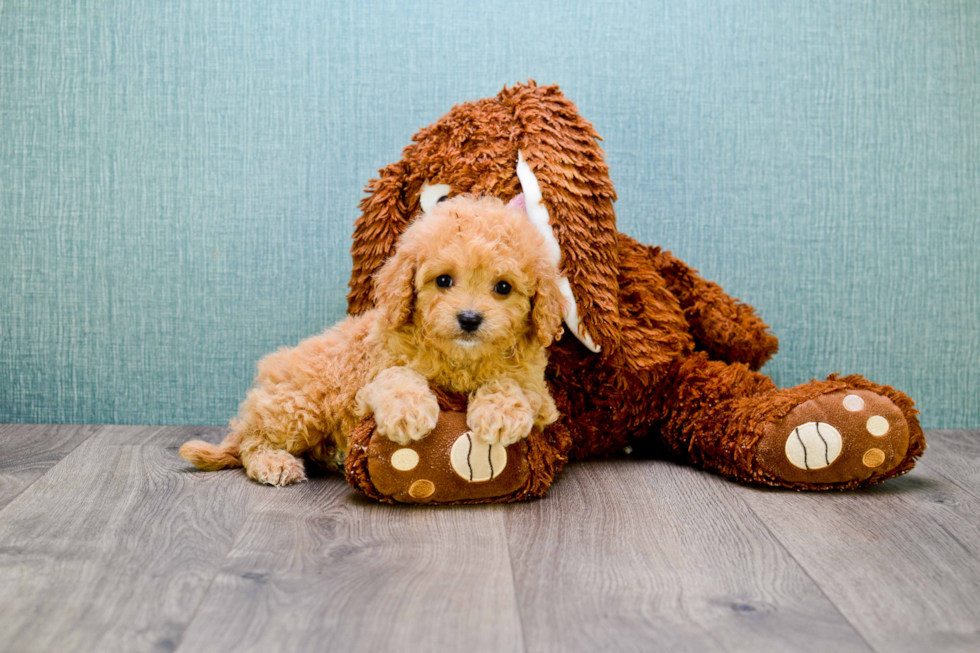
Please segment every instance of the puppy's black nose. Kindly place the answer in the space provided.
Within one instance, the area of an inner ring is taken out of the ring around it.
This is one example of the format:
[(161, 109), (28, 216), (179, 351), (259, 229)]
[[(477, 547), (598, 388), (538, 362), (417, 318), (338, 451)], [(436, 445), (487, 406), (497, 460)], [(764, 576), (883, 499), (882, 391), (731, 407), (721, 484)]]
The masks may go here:
[(457, 314), (457, 319), (460, 326), (464, 331), (471, 333), (475, 331), (480, 327), (483, 318), (480, 314), (474, 311), (462, 311)]

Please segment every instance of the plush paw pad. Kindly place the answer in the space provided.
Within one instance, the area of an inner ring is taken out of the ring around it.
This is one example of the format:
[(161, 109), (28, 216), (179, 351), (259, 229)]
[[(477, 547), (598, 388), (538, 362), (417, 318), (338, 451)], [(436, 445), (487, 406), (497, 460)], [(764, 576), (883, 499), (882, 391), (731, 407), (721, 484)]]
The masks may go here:
[(466, 424), (466, 412), (442, 411), (434, 429), (424, 438), (402, 446), (377, 433), (371, 438), (367, 448), (367, 467), (370, 478), (378, 492), (399, 502), (408, 503), (447, 503), (465, 501), (490, 500), (512, 494), (524, 486), (530, 473), (527, 457), (527, 442), (522, 440), (506, 448), (499, 443), (491, 445), (474, 436)]
[(864, 390), (851, 390), (822, 395), (797, 406), (782, 420), (768, 427), (758, 446), (758, 460), (764, 469), (786, 481), (819, 484), (833, 484), (865, 479), (876, 473), (884, 473), (893, 469), (902, 461), (908, 449), (909, 433), (908, 423), (899, 408), (886, 397)]
[(821, 469), (830, 465), (839, 457), (842, 449), (843, 439), (839, 431), (828, 423), (808, 422), (795, 428), (786, 440), (785, 451), (786, 457), (791, 464), (801, 469), (812, 470)]
[(468, 431), (455, 440), (450, 451), (450, 463), (457, 475), (470, 482), (481, 482), (494, 479), (504, 470), (507, 460), (506, 448), (499, 443), (490, 444), (474, 436), (472, 432)]

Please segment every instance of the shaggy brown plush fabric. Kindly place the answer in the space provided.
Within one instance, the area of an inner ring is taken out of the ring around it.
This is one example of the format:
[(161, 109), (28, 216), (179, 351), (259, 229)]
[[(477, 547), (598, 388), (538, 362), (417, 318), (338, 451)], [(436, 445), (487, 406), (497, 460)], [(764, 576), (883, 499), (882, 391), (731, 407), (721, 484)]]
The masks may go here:
[[(462, 193), (491, 194), (508, 201), (522, 191), (515, 169), (520, 153), (538, 181), (554, 235), (561, 249), (561, 271), (570, 283), (582, 324), (600, 349), (596, 354), (570, 335), (552, 345), (547, 375), (563, 418), (547, 430), (561, 432), (533, 463), (542, 469), (537, 482), (546, 486), (562, 466), (566, 449), (573, 459), (612, 452), (633, 440), (644, 441), (683, 460), (740, 481), (803, 489), (853, 488), (874, 484), (910, 470), (926, 447), (912, 401), (899, 391), (853, 376), (831, 378), (781, 390), (757, 370), (777, 351), (777, 340), (752, 308), (738, 301), (666, 251), (640, 244), (616, 230), (613, 203), (616, 197), (595, 131), (556, 86), (540, 87), (533, 82), (505, 89), (497, 97), (459, 104), (440, 120), (416, 134), (399, 161), (388, 166), (370, 183), (355, 230), (348, 311), (355, 315), (372, 307), (373, 275), (393, 251), (395, 240), (419, 209), (419, 195), (425, 184), (448, 184), (451, 195)], [(347, 468), (352, 484), (381, 499), (365, 479), (364, 468), (356, 452)], [(353, 437), (363, 444), (370, 427), (363, 425)], [(539, 495), (541, 487), (522, 496)]]
[[(571, 445), (571, 437), (565, 424), (555, 424), (544, 431), (536, 429), (526, 439), (507, 448), (508, 462), (500, 476), (490, 481), (470, 483), (456, 473), (448, 463), (450, 446), (465, 430), (466, 397), (433, 387), (443, 412), (436, 429), (426, 437), (406, 447), (417, 453), (420, 462), (405, 471), (395, 469), (390, 463), (393, 453), (400, 448), (376, 432), (373, 418), (367, 417), (350, 433), (350, 447), (345, 467), (348, 482), (369, 496), (385, 503), (461, 504), (513, 502), (543, 496), (568, 459), (567, 453)], [(442, 424), (449, 417), (453, 424)]]

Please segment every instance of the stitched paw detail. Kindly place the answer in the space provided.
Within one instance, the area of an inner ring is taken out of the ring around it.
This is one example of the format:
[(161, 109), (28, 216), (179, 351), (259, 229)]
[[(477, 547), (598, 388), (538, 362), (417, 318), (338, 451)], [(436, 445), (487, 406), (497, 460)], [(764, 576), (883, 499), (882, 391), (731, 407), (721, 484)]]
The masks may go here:
[(351, 455), (366, 460), (368, 479), (376, 493), (400, 503), (444, 503), (494, 501), (527, 489), (532, 471), (528, 459), (529, 448), (526, 441), (519, 441), (507, 448), (499, 444), (491, 445), (473, 437), (466, 423), (467, 413), (456, 410), (442, 410), (436, 428), (424, 438), (403, 447), (374, 431), (367, 446), (352, 446)]
[(505, 447), (499, 443), (490, 444), (474, 436), (472, 432), (466, 432), (454, 441), (450, 454), (450, 462), (453, 469), (459, 477), (469, 482), (482, 482), (494, 479), (504, 470), (507, 460), (507, 453)]
[(800, 469), (811, 470), (821, 469), (830, 465), (837, 459), (841, 452), (843, 439), (839, 431), (829, 423), (813, 422), (808, 422), (795, 428), (786, 440), (785, 451), (786, 456), (790, 463)]
[(909, 426), (900, 409), (886, 397), (864, 389), (826, 394), (807, 401), (793, 409), (784, 419), (770, 426), (759, 443), (758, 459), (763, 468), (783, 480), (802, 483), (829, 484), (859, 480), (894, 469), (904, 459), (909, 443)]

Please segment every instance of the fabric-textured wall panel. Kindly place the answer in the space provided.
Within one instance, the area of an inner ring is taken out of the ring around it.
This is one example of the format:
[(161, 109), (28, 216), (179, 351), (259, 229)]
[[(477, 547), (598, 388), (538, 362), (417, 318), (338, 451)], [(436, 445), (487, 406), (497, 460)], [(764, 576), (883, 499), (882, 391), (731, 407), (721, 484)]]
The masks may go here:
[(9, 1), (0, 4), (0, 421), (222, 424), (237, 410), (261, 355), (320, 330), (344, 316), (349, 238), (364, 184), (408, 143), (412, 134), (462, 100), (484, 97), (525, 78), (560, 85), (602, 135), (617, 188), (620, 229), (647, 243), (663, 245), (763, 313), (781, 339), (781, 352), (766, 369), (783, 386), (836, 371), (857, 372), (905, 390), (918, 401), (926, 428), (980, 426), (980, 3), (954, 0), (842, 1), (524, 3), (243, 1), (203, 0), (56, 3)]

